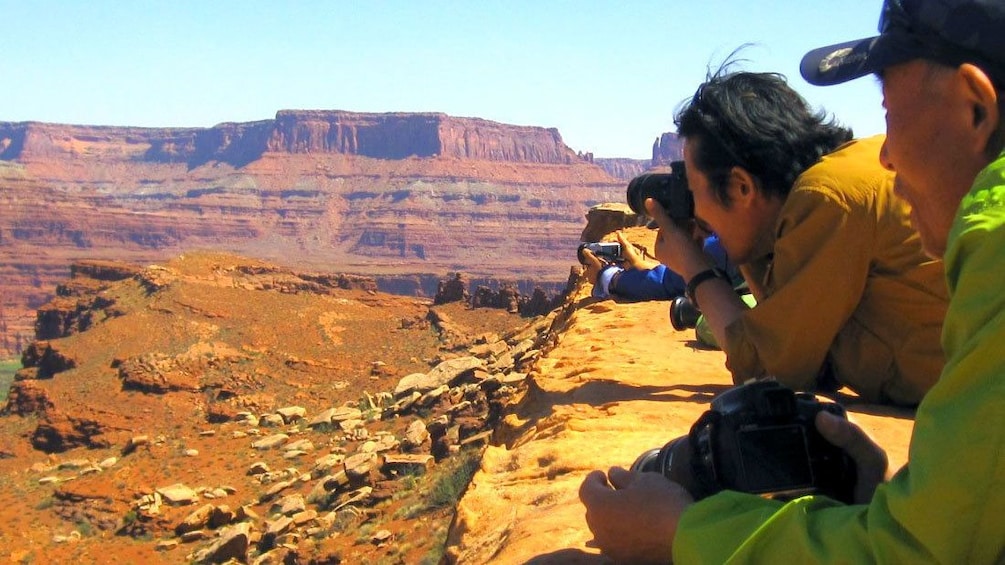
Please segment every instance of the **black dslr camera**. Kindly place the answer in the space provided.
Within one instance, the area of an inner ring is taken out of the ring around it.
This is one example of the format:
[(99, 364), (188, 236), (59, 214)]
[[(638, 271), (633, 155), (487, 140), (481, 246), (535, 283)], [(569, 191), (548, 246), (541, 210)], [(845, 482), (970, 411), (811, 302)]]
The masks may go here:
[(627, 189), (627, 201), (630, 207), (638, 215), (648, 215), (644, 203), (647, 198), (652, 198), (660, 203), (671, 219), (678, 223), (685, 222), (694, 218), (694, 204), (693, 197), (688, 185), (683, 161), (673, 161), (671, 165), (671, 173), (646, 173), (632, 179), (629, 183)]
[(816, 429), (814, 419), (818, 412), (826, 410), (845, 419), (845, 410), (836, 403), (818, 401), (808, 393), (796, 393), (774, 381), (755, 381), (726, 391), (714, 398), (710, 407), (692, 427), (688, 435), (679, 437), (663, 446), (643, 453), (632, 465), (632, 471), (660, 473), (683, 486), (698, 500), (727, 489), (787, 500), (808, 494), (823, 494), (846, 503), (852, 503), (856, 476), (855, 464), (847, 453), (825, 440)]

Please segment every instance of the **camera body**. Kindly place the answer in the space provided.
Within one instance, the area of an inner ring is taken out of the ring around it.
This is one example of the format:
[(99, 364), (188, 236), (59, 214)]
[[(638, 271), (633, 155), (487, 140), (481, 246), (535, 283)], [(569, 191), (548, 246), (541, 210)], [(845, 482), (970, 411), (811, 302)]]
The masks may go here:
[(581, 264), (586, 264), (584, 250), (589, 250), (597, 257), (603, 261), (616, 262), (623, 261), (623, 257), (620, 243), (616, 242), (589, 242), (580, 244), (577, 250), (577, 255), (578, 259)]
[(687, 488), (697, 500), (727, 489), (787, 500), (809, 494), (824, 494), (842, 502), (851, 503), (856, 479), (855, 465), (847, 453), (825, 440), (816, 429), (814, 418), (821, 410), (846, 418), (845, 410), (836, 403), (819, 401), (811, 394), (794, 392), (774, 381), (765, 380), (752, 382), (730, 389), (713, 399), (711, 406), (693, 425), (689, 434), (672, 440), (662, 448), (649, 450), (640, 456), (632, 466), (632, 470), (658, 472)]
[(688, 185), (683, 161), (673, 161), (671, 165), (671, 173), (648, 173), (637, 176), (630, 181), (627, 188), (627, 201), (632, 210), (638, 215), (648, 215), (644, 203), (647, 198), (652, 198), (660, 203), (671, 219), (678, 223), (694, 219), (694, 204), (693, 197)]

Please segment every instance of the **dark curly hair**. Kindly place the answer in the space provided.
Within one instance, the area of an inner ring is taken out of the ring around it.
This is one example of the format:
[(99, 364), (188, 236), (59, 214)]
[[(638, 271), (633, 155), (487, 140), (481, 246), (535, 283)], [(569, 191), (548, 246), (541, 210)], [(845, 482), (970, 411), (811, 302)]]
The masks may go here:
[(741, 166), (759, 180), (763, 192), (785, 198), (798, 176), (823, 156), (853, 138), (852, 130), (838, 125), (823, 112), (813, 112), (805, 100), (787, 84), (783, 75), (772, 73), (728, 72), (728, 62), (707, 79), (697, 90), (693, 97), (679, 108), (674, 119), (679, 135), (693, 142), (695, 165), (707, 176), (718, 200), (728, 206), (730, 202), (727, 189), (730, 172), (734, 166)]

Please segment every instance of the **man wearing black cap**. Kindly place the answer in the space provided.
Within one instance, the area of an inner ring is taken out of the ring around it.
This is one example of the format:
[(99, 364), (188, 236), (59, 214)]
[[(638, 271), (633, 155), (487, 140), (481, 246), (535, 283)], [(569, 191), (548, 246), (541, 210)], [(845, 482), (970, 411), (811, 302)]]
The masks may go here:
[(804, 57), (800, 71), (809, 82), (820, 85), (835, 84), (873, 73), (881, 78), (887, 117), (887, 138), (879, 159), (897, 174), (896, 191), (913, 205), (912, 217), (928, 253), (944, 260), (951, 299), (942, 335), (947, 365), (918, 408), (907, 465), (870, 495), (869, 477), (875, 478), (884, 458), (857, 427), (819, 414), (816, 425), (824, 435), (847, 450), (858, 463), (861, 505), (843, 505), (823, 497), (807, 497), (783, 503), (728, 490), (695, 503), (683, 488), (653, 473), (611, 473), (612, 487), (591, 475), (579, 492), (588, 509), (605, 509), (589, 523), (602, 550), (621, 562), (677, 562), (1004, 563), (1005, 559), (1005, 379), (1005, 296), (1000, 273), (1005, 261), (1005, 0), (887, 0), (883, 7), (879, 36), (813, 51)]

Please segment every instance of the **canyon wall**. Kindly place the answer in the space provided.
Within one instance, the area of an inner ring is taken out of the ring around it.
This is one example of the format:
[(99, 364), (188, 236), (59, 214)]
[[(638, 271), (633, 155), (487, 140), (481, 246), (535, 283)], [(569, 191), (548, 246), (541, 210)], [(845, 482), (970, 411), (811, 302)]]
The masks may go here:
[(584, 160), (564, 144), (557, 129), (504, 124), (476, 118), (453, 117), (440, 113), (356, 113), (340, 111), (281, 110), (274, 119), (243, 123), (223, 123), (211, 128), (145, 128), (67, 125), (32, 122), (0, 122), (0, 159), (7, 161), (31, 161), (41, 159), (112, 157), (129, 157), (137, 162), (162, 163), (185, 162), (193, 167), (215, 161), (241, 166), (261, 158), (264, 153), (295, 154), (341, 154), (383, 159), (393, 159), (441, 157), (478, 160), (569, 165)]
[(623, 158), (597, 158), (593, 161), (601, 167), (613, 177), (626, 181), (626, 186), (628, 181), (637, 176), (644, 173), (654, 166), (652, 160)]
[(429, 296), (428, 282), (406, 283), (402, 280), (429, 281), (448, 272), (463, 272), (473, 279), (533, 281), (558, 289), (567, 280), (588, 208), (598, 203), (623, 200), (625, 183), (564, 144), (557, 130), (428, 113), (362, 113), (290, 110), (278, 112), (275, 119), (244, 123), (225, 123), (209, 128), (148, 128), (0, 122), (0, 356), (14, 352), (32, 333), (35, 309), (53, 296), (57, 282), (67, 277), (72, 260), (111, 259), (143, 264), (167, 259), (194, 249), (229, 251), (305, 269), (374, 276), (384, 287)]

